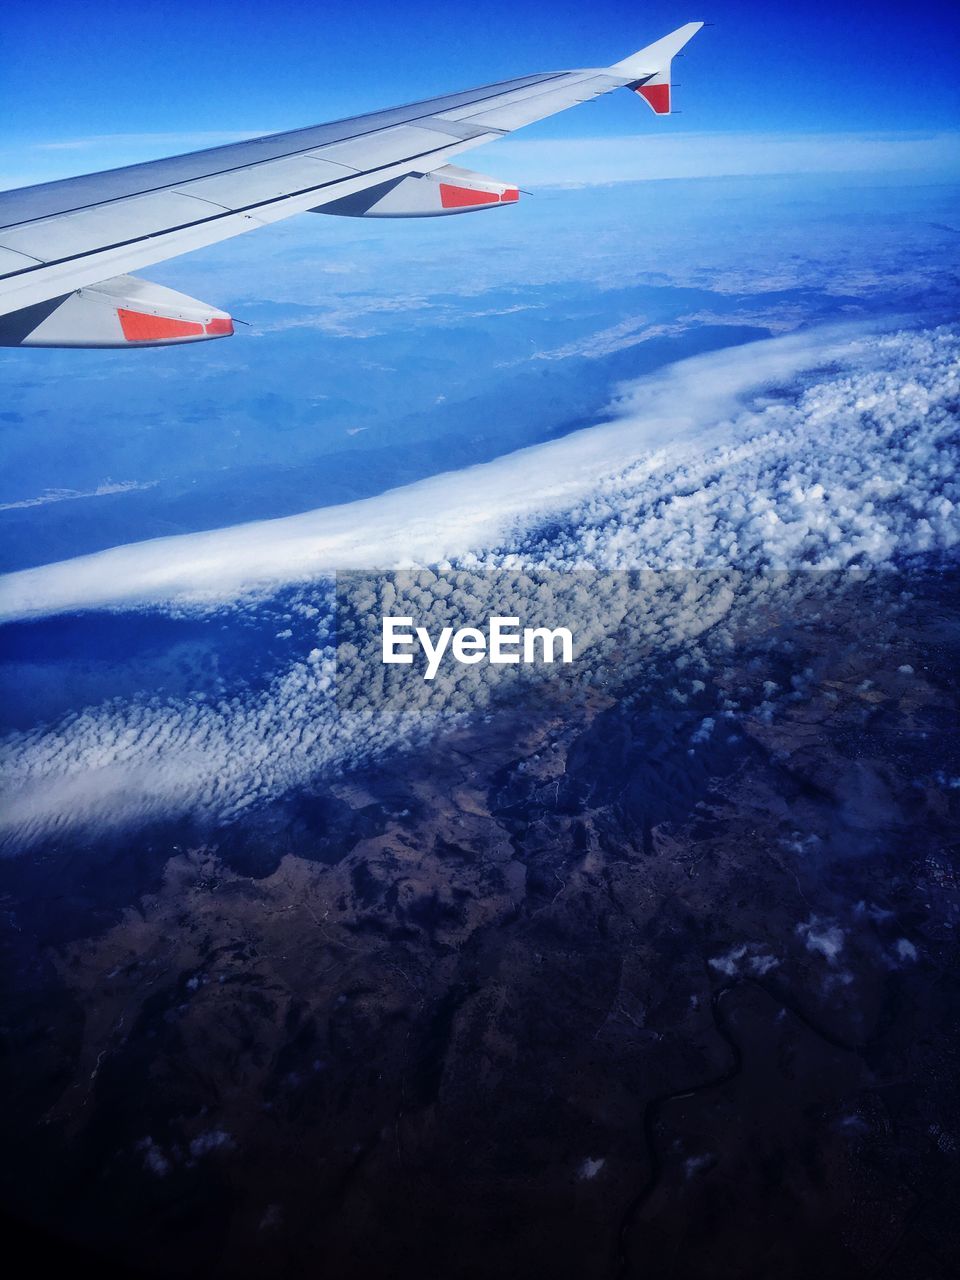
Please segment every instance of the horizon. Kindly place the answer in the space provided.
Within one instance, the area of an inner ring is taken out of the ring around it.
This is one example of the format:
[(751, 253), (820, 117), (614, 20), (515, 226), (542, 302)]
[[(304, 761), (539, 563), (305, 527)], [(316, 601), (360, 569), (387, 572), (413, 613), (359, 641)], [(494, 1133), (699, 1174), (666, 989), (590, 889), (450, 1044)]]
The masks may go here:
[[(111, 2), (90, 7), (57, 0), (38, 14), (21, 7), (6, 18), (7, 53), (3, 61), (5, 138), (0, 154), (0, 188), (9, 189), (346, 117), (535, 71), (610, 63), (684, 23), (691, 15), (674, 4), (653, 3), (641, 11), (602, 1), (585, 17), (579, 6), (527, 0), (520, 23), (516, 5), (481, 3), (468, 22), (419, 2), (397, 9), (379, 0), (358, 11), (324, 13), (322, 36), (311, 32), (317, 10), (297, 0), (281, 12), (261, 13), (256, 6), (213, 0), (198, 14), (160, 3), (132, 13)], [(833, 155), (836, 168), (838, 140), (857, 165), (880, 171), (889, 157), (867, 154), (877, 135), (900, 152), (894, 170), (960, 172), (960, 93), (954, 72), (960, 45), (945, 4), (931, 5), (904, 26), (900, 9), (883, 3), (863, 19), (858, 5), (803, 4), (787, 14), (749, 12), (743, 4), (720, 0), (693, 16), (706, 22), (676, 66), (676, 112), (664, 121), (618, 94), (529, 127), (507, 152), (528, 159), (534, 170), (519, 176), (537, 185), (536, 149), (559, 152), (575, 166), (585, 144), (618, 140), (653, 151), (669, 148), (696, 168), (703, 138), (739, 151), (738, 173), (771, 173), (765, 153), (772, 144), (804, 142), (808, 157), (797, 170), (788, 156), (783, 172), (811, 171), (810, 151)], [(909, 156), (917, 140), (934, 144), (931, 155)], [(95, 71), (88, 78), (76, 73), (86, 58)], [(170, 84), (189, 84), (189, 94), (170, 93)]]

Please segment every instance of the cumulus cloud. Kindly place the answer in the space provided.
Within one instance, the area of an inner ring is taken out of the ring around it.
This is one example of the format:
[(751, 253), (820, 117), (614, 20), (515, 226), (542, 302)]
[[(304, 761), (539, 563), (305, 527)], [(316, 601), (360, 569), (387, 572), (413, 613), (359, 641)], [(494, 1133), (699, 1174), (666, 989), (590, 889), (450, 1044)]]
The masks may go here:
[[(686, 360), (620, 391), (610, 421), (555, 441), (354, 503), (270, 521), (134, 544), (0, 578), (0, 620), (84, 609), (149, 604), (211, 605), (347, 569), (396, 569), (443, 564), (600, 568), (837, 567), (954, 547), (960, 530), (956, 504), (960, 496), (950, 452), (956, 443), (953, 410), (960, 344), (956, 333), (945, 329), (871, 337), (854, 329), (797, 334)], [(788, 386), (805, 375), (808, 385), (795, 397), (763, 397), (764, 388)], [(837, 375), (810, 381), (810, 371), (838, 362), (843, 368)], [(550, 517), (550, 537), (537, 540), (538, 523)], [(567, 533), (556, 538), (558, 517)]]
[[(854, 330), (801, 334), (684, 362), (644, 382), (621, 388), (606, 423), (562, 440), (359, 503), (285, 519), (138, 545), (6, 577), (0, 587), (6, 617), (28, 617), (84, 607), (258, 610), (265, 595), (283, 589), (302, 623), (285, 642), (300, 649), (263, 689), (210, 700), (119, 699), (6, 741), (0, 758), (7, 781), (0, 830), (13, 848), (58, 831), (189, 811), (220, 821), (231, 820), (325, 772), (357, 764), (480, 712), (518, 690), (517, 668), (453, 667), (431, 684), (369, 656), (382, 614), (413, 615), (432, 628), (520, 614), (526, 624), (571, 625), (583, 661), (550, 675), (551, 682), (648, 680), (657, 655), (671, 655), (664, 689), (675, 687), (681, 703), (704, 694), (700, 673), (729, 650), (735, 632), (775, 601), (783, 608), (845, 575), (757, 574), (756, 569), (870, 567), (950, 555), (958, 540), (955, 422), (959, 335), (941, 330), (873, 335)], [(761, 676), (751, 703), (690, 712), (690, 750), (707, 750), (728, 716), (771, 713), (794, 689), (765, 686)], [(812, 920), (803, 935), (809, 948), (832, 960), (842, 947), (843, 934)], [(403, 568), (398, 576), (360, 572), (342, 577), (334, 632), (329, 570)], [(747, 950), (717, 960), (757, 972), (772, 958)]]
[(796, 932), (804, 938), (807, 950), (824, 958), (831, 964), (836, 962), (845, 945), (845, 935), (843, 929), (836, 923), (824, 920), (813, 914), (809, 920), (796, 926)]
[(709, 959), (708, 963), (715, 971), (729, 978), (739, 977), (744, 975), (763, 976), (779, 965), (779, 961), (762, 944), (744, 943), (733, 948), (723, 955)]
[(235, 1144), (230, 1134), (225, 1131), (213, 1129), (199, 1133), (184, 1147), (177, 1142), (163, 1148), (152, 1136), (148, 1136), (136, 1143), (136, 1150), (143, 1154), (143, 1169), (157, 1177), (165, 1177), (178, 1165), (193, 1168), (199, 1160), (217, 1151), (228, 1152), (235, 1149)]
[[(311, 611), (316, 643), (277, 675), (263, 693), (208, 701), (119, 700), (69, 716), (57, 727), (13, 736), (0, 750), (0, 765), (7, 784), (0, 811), (0, 831), (20, 843), (73, 828), (128, 823), (188, 809), (206, 818), (229, 821), (329, 770), (356, 766), (388, 750), (410, 746), (505, 699), (522, 696), (532, 682), (609, 685), (639, 675), (655, 653), (691, 646), (707, 635), (722, 647), (732, 609), (753, 606), (771, 584), (764, 579), (740, 585), (738, 575), (546, 574), (501, 570), (424, 570), (395, 575), (351, 574), (340, 581), (334, 646), (329, 588), (296, 599), (295, 607), (304, 617)], [(435, 636), (443, 626), (499, 616), (520, 616), (526, 625), (571, 625), (583, 661), (563, 669), (449, 665), (429, 684), (416, 669), (381, 664), (379, 619), (386, 614), (414, 617)]]
[[(731, 647), (773, 610), (795, 612), (811, 602), (818, 611), (846, 590), (842, 574), (755, 575), (733, 570), (699, 573), (524, 573), (509, 569), (348, 576), (340, 585), (334, 645), (330, 602), (313, 589), (292, 604), (304, 616), (313, 610), (316, 644), (299, 638), (301, 656), (281, 668), (262, 692), (224, 694), (214, 699), (119, 698), (65, 717), (60, 724), (14, 735), (0, 747), (0, 767), (6, 782), (0, 805), (0, 838), (13, 853), (38, 838), (106, 824), (120, 826), (189, 811), (203, 821), (229, 822), (324, 775), (362, 765), (389, 751), (406, 749), (508, 700), (513, 706), (547, 680), (554, 695), (577, 697), (595, 687), (611, 691), (629, 685), (633, 693), (665, 692), (677, 685), (676, 653), (688, 657), (690, 669), (713, 669), (726, 660)], [(414, 617), (435, 636), (443, 626), (498, 616), (519, 616), (526, 625), (567, 625), (575, 636), (579, 661), (564, 668), (448, 665), (429, 683), (415, 667), (384, 666), (379, 659), (379, 619), (386, 614)], [(731, 704), (720, 688), (717, 718), (689, 710), (689, 752), (705, 751), (720, 731), (703, 732), (704, 721), (760, 716), (770, 705), (758, 678), (756, 690), (742, 689)], [(681, 676), (681, 684), (692, 696), (700, 682)], [(763, 957), (750, 953), (751, 971), (758, 972)]]

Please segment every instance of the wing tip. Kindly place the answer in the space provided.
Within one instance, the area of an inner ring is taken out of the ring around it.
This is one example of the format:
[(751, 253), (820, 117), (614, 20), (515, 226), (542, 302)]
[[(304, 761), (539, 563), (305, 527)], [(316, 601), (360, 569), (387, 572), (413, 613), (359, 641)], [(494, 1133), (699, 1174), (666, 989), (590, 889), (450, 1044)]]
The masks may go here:
[(668, 74), (671, 60), (706, 24), (702, 21), (686, 23), (656, 41), (624, 59), (612, 65), (609, 69), (610, 73), (623, 75), (633, 79)]

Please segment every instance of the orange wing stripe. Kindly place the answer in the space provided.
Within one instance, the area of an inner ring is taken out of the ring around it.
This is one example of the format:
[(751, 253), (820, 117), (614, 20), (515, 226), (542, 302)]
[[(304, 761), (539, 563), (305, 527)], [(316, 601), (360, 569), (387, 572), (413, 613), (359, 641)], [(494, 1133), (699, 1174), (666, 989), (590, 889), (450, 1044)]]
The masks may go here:
[(204, 328), (200, 323), (184, 321), (161, 316), (137, 312), (123, 308), (118, 308), (118, 314), (125, 339), (130, 342), (147, 341), (189, 337), (204, 334)]
[(496, 193), (460, 187), (440, 182), (441, 203), (443, 208), (465, 207), (498, 203), (500, 199)]

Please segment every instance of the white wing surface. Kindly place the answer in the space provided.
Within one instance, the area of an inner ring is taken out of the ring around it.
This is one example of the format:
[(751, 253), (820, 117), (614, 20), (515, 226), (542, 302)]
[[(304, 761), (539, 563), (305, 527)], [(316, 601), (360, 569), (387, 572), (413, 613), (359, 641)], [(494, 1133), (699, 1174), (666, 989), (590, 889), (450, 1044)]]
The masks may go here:
[(131, 276), (130, 272), (305, 211), (379, 217), (430, 216), (464, 212), (516, 202), (518, 189), (449, 164), (454, 156), (618, 87), (634, 88), (658, 115), (670, 113), (670, 60), (703, 25), (692, 22), (612, 67), (534, 75), (350, 119), (0, 194), (0, 345), (119, 346), (153, 345), (225, 336), (233, 331), (230, 317), (215, 308)]

